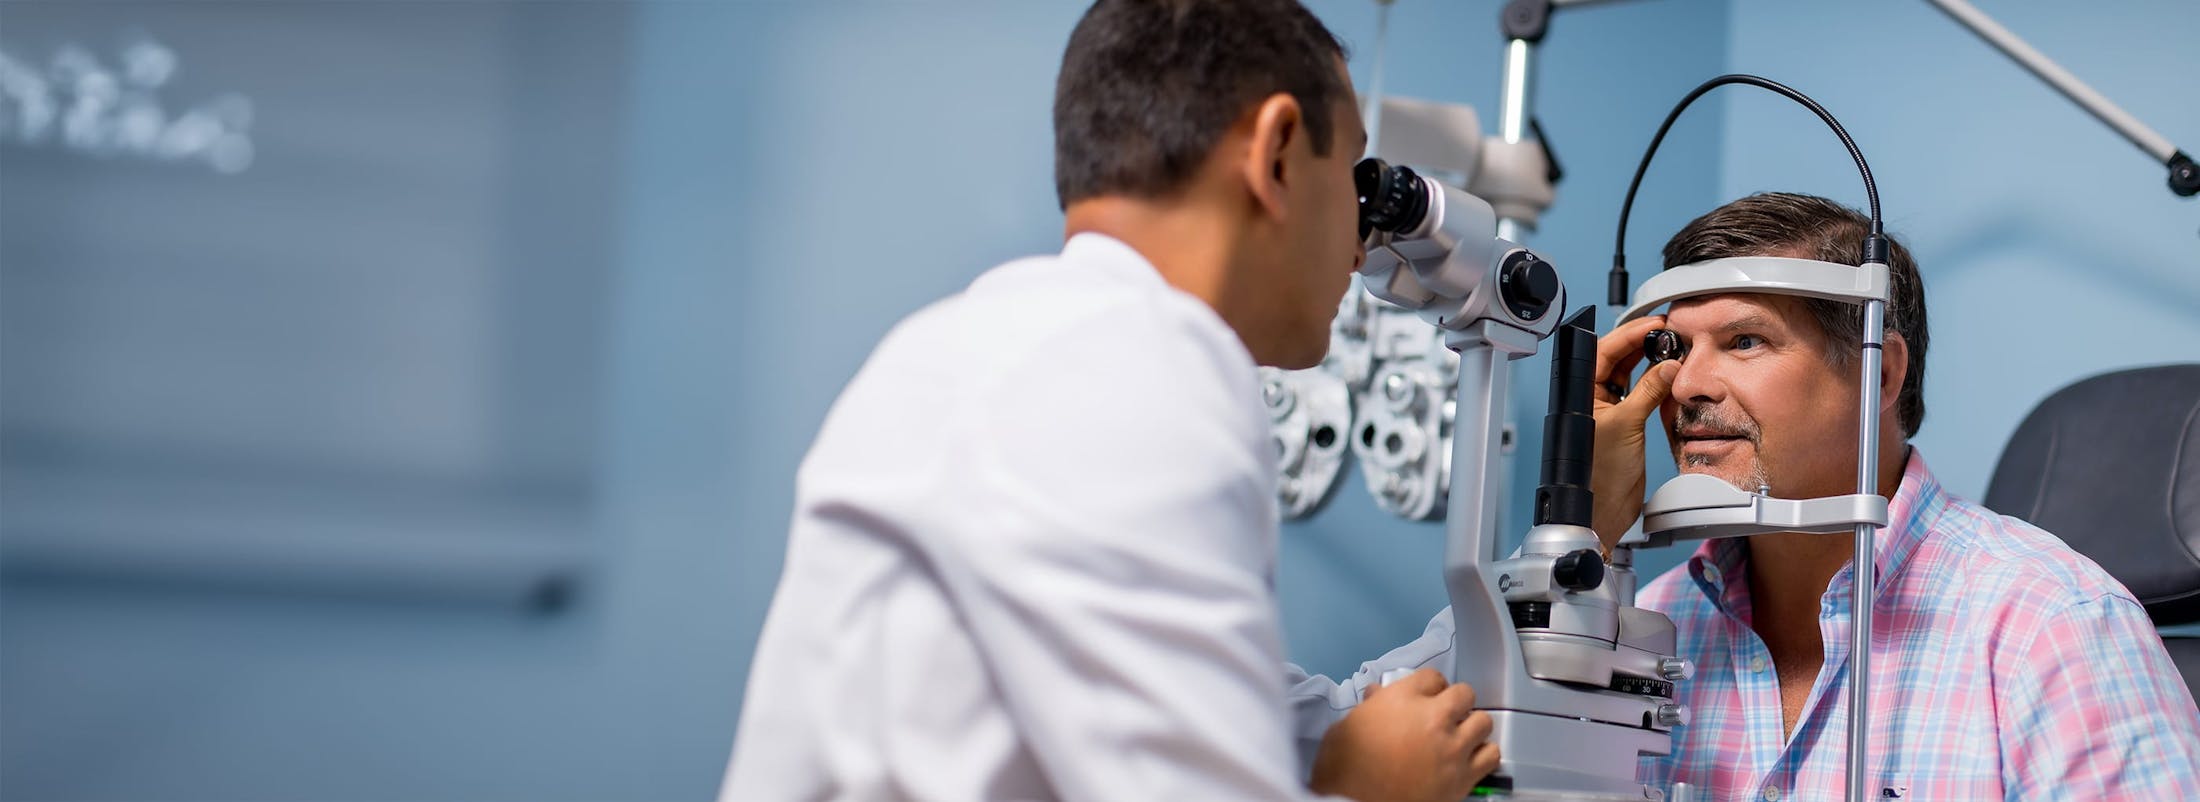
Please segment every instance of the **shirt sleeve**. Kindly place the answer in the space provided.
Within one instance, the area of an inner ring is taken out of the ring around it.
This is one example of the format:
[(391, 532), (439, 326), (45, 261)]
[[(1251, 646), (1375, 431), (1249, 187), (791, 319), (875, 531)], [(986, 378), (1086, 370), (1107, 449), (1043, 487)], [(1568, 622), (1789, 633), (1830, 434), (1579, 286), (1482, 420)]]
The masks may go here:
[(1995, 668), (2005, 789), (2008, 799), (2070, 799), (2135, 800), (2200, 799), (2200, 712), (2142, 608), (2129, 598), (2108, 595), (2077, 602), (2045, 616)]
[(1295, 664), (1285, 665), (1286, 697), (1292, 720), (1292, 732), (1301, 778), (1309, 775), (1322, 738), (1331, 727), (1359, 703), (1369, 687), (1381, 684), (1382, 676), (1397, 669), (1417, 670), (1424, 667), (1433, 667), (1449, 676), (1453, 639), (1453, 620), (1448, 605), (1432, 617), (1421, 635), (1414, 640), (1362, 665), (1341, 682), (1322, 675), (1311, 675)]
[(1293, 765), (1281, 683), (1282, 641), (1270, 576), (1275, 547), (1274, 498), (1250, 364), (1239, 377), (1179, 344), (1160, 352), (1142, 342), (1135, 327), (1097, 330), (1048, 345), (1043, 360), (1012, 372), (974, 408), (970, 497), (941, 531), (949, 542), (930, 559), (969, 625), (990, 675), (1035, 760), (1064, 800), (1306, 799), (1311, 796)]

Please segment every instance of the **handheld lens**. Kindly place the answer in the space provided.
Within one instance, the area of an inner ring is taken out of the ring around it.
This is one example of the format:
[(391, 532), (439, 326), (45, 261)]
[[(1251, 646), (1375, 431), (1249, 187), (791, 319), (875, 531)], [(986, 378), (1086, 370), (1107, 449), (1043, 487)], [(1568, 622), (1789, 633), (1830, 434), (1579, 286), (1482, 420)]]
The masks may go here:
[(1645, 334), (1643, 350), (1650, 366), (1668, 360), (1679, 359), (1683, 355), (1678, 336), (1669, 330), (1659, 329)]

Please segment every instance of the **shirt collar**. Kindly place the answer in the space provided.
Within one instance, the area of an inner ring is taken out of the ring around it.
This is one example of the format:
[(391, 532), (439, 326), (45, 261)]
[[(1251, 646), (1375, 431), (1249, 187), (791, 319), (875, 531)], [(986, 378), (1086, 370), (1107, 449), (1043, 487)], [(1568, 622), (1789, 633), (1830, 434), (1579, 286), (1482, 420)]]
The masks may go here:
[(1750, 600), (1748, 596), (1746, 576), (1747, 551), (1738, 537), (1702, 541), (1687, 562), (1689, 574), (1697, 587), (1719, 609), (1746, 620), (1750, 613)]
[[(1902, 479), (1893, 497), (1889, 499), (1888, 526), (1879, 530), (1874, 540), (1874, 558), (1878, 581), (1874, 592), (1884, 595), (1889, 584), (1920, 550), (1935, 529), (1935, 525), (1947, 506), (1946, 493), (1926, 464), (1920, 451), (1912, 446), (1906, 463)], [(1848, 598), (1854, 572), (1845, 568), (1829, 582), (1828, 595), (1838, 593), (1844, 601)]]
[[(1946, 507), (1946, 494), (1917, 449), (1912, 445), (1896, 495), (1889, 499), (1888, 526), (1878, 530), (1874, 539), (1878, 583), (1874, 593), (1886, 594), (1889, 581), (1916, 555), (1934, 528), (1934, 524)], [(1746, 576), (1748, 551), (1742, 538), (1727, 538), (1702, 542), (1686, 563), (1690, 576), (1701, 592), (1721, 610), (1746, 620), (1750, 610)], [(1829, 583), (1826, 596), (1839, 596), (1844, 611), (1854, 573), (1847, 565)]]

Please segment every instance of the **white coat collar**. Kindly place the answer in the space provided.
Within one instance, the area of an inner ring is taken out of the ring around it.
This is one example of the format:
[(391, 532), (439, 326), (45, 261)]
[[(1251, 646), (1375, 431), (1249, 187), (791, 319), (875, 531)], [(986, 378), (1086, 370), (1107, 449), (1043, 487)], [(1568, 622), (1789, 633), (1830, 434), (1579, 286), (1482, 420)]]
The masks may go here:
[(1060, 255), (1064, 261), (1102, 266), (1112, 273), (1152, 286), (1171, 288), (1150, 261), (1126, 243), (1105, 234), (1094, 232), (1080, 232), (1066, 242)]

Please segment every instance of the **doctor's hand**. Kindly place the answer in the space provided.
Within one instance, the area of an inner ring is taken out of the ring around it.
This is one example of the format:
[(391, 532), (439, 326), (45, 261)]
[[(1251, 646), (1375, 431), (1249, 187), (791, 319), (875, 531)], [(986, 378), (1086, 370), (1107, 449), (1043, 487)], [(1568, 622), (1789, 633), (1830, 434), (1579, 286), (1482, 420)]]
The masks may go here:
[(1594, 501), (1592, 526), (1609, 551), (1641, 515), (1646, 484), (1646, 423), (1669, 395), (1679, 362), (1670, 360), (1651, 367), (1622, 398), (1613, 390), (1624, 385), (1645, 356), (1642, 348), (1645, 335), (1665, 326), (1665, 316), (1649, 316), (1623, 324), (1599, 339), (1596, 365), (1592, 378), (1595, 389), (1592, 413), (1595, 421), (1594, 456), (1591, 485)]
[(1498, 768), (1498, 746), (1488, 742), (1494, 724), (1487, 713), (1474, 710), (1475, 694), (1466, 684), (1448, 684), (1434, 669), (1423, 669), (1391, 685), (1368, 688), (1364, 700), (1325, 734), (1314, 762), (1309, 787), (1313, 792), (1369, 802), (1415, 801), (1452, 802), (1466, 798), (1478, 782)]

